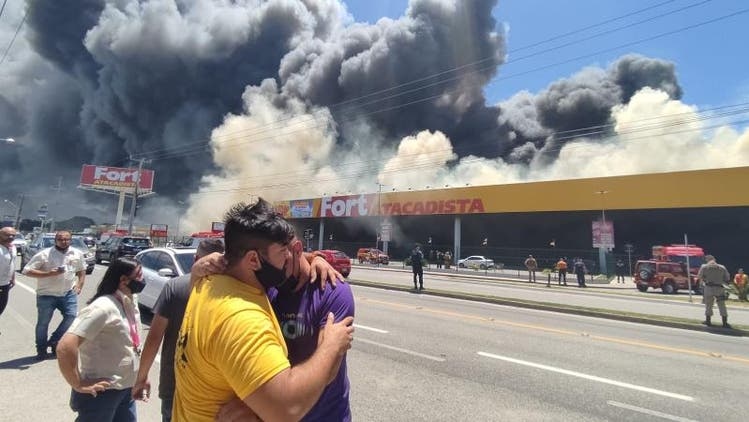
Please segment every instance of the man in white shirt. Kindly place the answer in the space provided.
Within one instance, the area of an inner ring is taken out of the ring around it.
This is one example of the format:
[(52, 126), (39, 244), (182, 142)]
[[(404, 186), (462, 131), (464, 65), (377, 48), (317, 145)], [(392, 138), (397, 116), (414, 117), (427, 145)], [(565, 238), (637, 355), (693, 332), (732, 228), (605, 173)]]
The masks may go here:
[[(50, 347), (54, 356), (57, 343), (73, 322), (77, 314), (77, 297), (84, 286), (86, 265), (83, 253), (75, 248), (70, 247), (72, 236), (69, 231), (58, 231), (55, 235), (55, 245), (40, 251), (27, 263), (23, 270), (23, 274), (38, 279), (37, 292), (37, 305), (38, 315), (36, 327), (36, 340), (37, 360), (44, 360), (49, 356), (46, 350)], [(56, 309), (61, 312), (63, 319), (52, 335), (48, 338), (49, 323)]]
[(3, 227), (0, 231), (0, 314), (1, 316), (7, 305), (10, 289), (15, 285), (15, 266), (16, 248), (12, 243), (16, 235), (16, 230), (12, 227)]

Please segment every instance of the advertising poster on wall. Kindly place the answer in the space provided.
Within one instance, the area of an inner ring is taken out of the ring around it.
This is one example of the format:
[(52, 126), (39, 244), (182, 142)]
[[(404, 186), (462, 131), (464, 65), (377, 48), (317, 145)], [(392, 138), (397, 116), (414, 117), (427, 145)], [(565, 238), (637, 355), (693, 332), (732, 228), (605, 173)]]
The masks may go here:
[(602, 221), (598, 220), (592, 222), (592, 243), (594, 248), (607, 248), (609, 249), (614, 248), (614, 226), (612, 221)]

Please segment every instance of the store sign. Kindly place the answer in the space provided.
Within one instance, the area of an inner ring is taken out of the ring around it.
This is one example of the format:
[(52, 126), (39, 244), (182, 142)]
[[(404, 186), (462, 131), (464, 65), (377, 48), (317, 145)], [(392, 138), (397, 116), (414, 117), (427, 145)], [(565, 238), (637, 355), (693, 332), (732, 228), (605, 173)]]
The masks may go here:
[(594, 248), (614, 248), (614, 226), (612, 221), (594, 221), (592, 224), (592, 235), (593, 239), (592, 243)]
[[(479, 198), (462, 198), (433, 200), (397, 201), (391, 201), (387, 199), (386, 195), (369, 194), (365, 195), (336, 197), (323, 197), (321, 204), (321, 217), (348, 217), (384, 215), (389, 216), (412, 215), (461, 214), (485, 213), (486, 209), (483, 200)], [(381, 212), (377, 212), (378, 199), (382, 199)]]
[(153, 190), (154, 173), (152, 170), (132, 168), (124, 168), (104, 166), (88, 165), (84, 165), (82, 169), (80, 180), (80, 185), (84, 187), (99, 188), (110, 190), (133, 190), (138, 182), (139, 191), (149, 191)]

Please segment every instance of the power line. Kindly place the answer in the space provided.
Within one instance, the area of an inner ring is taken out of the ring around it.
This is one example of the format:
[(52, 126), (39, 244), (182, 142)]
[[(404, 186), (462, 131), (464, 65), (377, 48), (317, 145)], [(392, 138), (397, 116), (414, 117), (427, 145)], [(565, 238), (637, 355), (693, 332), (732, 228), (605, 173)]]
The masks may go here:
[(0, 18), (1, 18), (7, 2), (7, 0), (4, 0), (2, 6), (0, 8)]
[[(370, 97), (385, 93), (451, 73), (494, 59), (494, 55), (482, 59), (424, 77), (363, 95), (359, 97), (339, 102), (325, 107), (326, 110), (339, 111), (345, 114), (352, 107), (342, 107)], [(713, 0), (705, 0), (673, 10), (630, 24), (581, 39), (515, 59), (504, 63), (504, 65), (512, 64), (522, 60), (605, 35), (676, 13), (707, 3)], [(672, 2), (676, 0), (670, 0), (614, 18), (535, 43), (529, 46), (522, 47), (516, 50), (511, 50), (510, 53), (526, 49), (554, 41), (560, 38), (583, 32), (590, 29), (653, 9)], [(472, 71), (394, 94), (357, 105), (357, 107), (363, 107), (449, 82), (471, 74), (496, 67), (495, 63)], [(257, 128), (236, 131), (219, 137), (227, 137), (251, 130), (254, 131), (247, 135), (253, 135), (275, 130), (275, 126), (296, 118), (292, 116), (268, 123)], [(149, 154), (173, 149), (188, 148), (188, 153), (194, 144), (200, 152), (211, 140), (194, 142), (177, 147), (167, 148), (146, 152), (140, 154)], [(366, 116), (374, 113), (358, 114), (358, 117)], [(324, 113), (327, 111), (319, 111), (312, 114)], [(441, 96), (441, 94), (427, 99), (431, 99)]]
[(15, 32), (10, 42), (3, 55), (0, 59), (0, 64), (1, 66), (4, 62), (19, 32), (25, 21), (27, 12), (24, 12), (24, 15)]

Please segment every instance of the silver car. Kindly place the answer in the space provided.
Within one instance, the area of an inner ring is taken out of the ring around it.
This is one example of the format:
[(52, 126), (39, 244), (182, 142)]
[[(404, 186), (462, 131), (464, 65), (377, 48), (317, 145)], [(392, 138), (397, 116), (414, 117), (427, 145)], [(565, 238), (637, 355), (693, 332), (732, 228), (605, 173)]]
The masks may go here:
[(146, 285), (143, 291), (138, 294), (138, 303), (143, 307), (152, 310), (164, 286), (173, 278), (189, 273), (194, 262), (196, 252), (196, 248), (182, 248), (160, 247), (145, 250), (138, 253), (135, 258), (141, 265)]
[(460, 268), (465, 268), (480, 269), (482, 270), (496, 267), (495, 266), (494, 261), (483, 256), (471, 256), (457, 261)]

